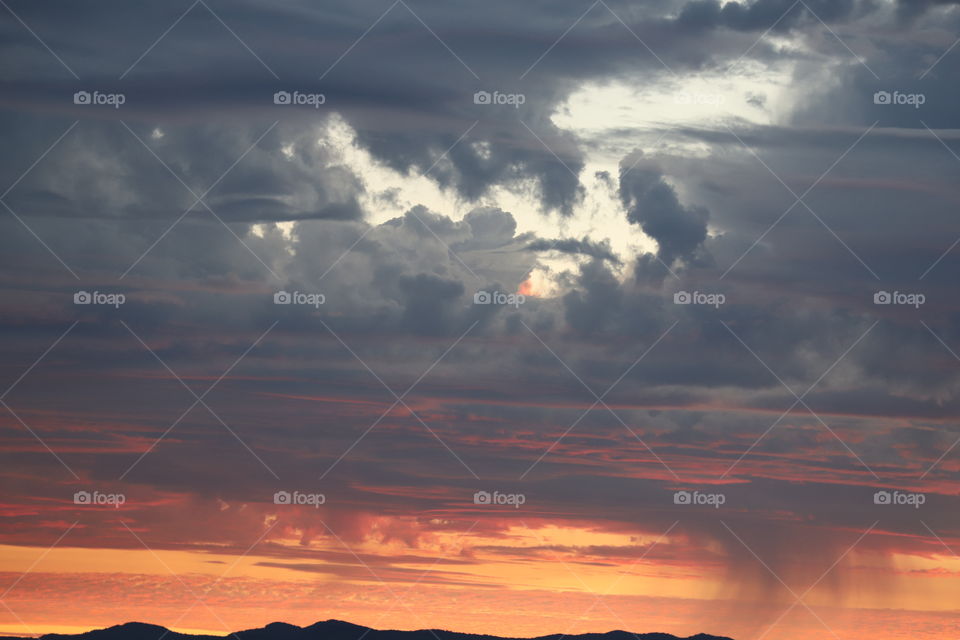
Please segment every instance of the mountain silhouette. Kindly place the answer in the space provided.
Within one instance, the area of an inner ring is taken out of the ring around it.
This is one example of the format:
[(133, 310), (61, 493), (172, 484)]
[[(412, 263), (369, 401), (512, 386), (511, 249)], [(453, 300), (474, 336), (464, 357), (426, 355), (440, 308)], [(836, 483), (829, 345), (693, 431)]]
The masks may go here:
[[(183, 634), (169, 630), (161, 626), (137, 622), (132, 622), (77, 634), (44, 634), (39, 640), (162, 640), (266, 640), (593, 640), (732, 640), (729, 638), (704, 634), (698, 634), (685, 639), (666, 633), (646, 633), (640, 634), (617, 630), (604, 633), (591, 633), (574, 635), (554, 634), (525, 639), (455, 632), (437, 629), (429, 629), (410, 631), (378, 630), (338, 620), (331, 619), (303, 627), (280, 622), (271, 623), (262, 628), (239, 631), (225, 636)], [(22, 640), (6, 637), (1, 640)]]

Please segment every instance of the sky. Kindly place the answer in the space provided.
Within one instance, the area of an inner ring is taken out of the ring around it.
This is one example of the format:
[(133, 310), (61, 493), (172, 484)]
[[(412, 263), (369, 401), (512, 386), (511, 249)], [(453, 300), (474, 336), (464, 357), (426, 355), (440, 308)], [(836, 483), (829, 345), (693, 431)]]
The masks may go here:
[(378, 628), (436, 628), (516, 636), (609, 631), (709, 633), (737, 639), (941, 639), (960, 633), (960, 304), (957, 297), (960, 245), (960, 6), (953, 0), (590, 0), (443, 2), (433, 0), (90, 2), (0, 0), (0, 635), (76, 632), (134, 620), (216, 635), (280, 620), (304, 626), (330, 617)]

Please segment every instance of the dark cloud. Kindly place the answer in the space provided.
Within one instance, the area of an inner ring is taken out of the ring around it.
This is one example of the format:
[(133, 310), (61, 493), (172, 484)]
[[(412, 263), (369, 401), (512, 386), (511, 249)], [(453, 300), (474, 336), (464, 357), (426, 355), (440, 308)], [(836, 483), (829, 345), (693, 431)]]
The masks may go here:
[(572, 238), (568, 239), (555, 239), (551, 240), (543, 239), (535, 241), (527, 246), (528, 250), (537, 252), (556, 251), (562, 253), (587, 256), (607, 260), (615, 264), (621, 264), (621, 260), (612, 250), (608, 242), (592, 242), (587, 237), (579, 240)]
[(707, 222), (710, 214), (705, 208), (697, 206), (685, 206), (681, 204), (674, 187), (667, 183), (659, 167), (654, 163), (644, 160), (643, 155), (632, 154), (621, 160), (620, 183), (620, 198), (627, 210), (627, 218), (631, 223), (638, 224), (646, 234), (658, 242), (658, 256), (669, 266), (679, 259), (689, 261), (695, 258), (707, 236)]

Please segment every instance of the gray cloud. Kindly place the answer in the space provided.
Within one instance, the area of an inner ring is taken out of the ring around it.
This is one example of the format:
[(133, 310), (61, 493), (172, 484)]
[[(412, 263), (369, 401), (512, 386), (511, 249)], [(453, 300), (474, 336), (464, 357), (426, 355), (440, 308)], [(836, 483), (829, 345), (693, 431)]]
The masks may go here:
[(621, 260), (612, 250), (608, 242), (592, 242), (587, 238), (579, 239), (570, 238), (566, 239), (543, 239), (533, 242), (527, 246), (527, 250), (538, 252), (556, 251), (562, 253), (587, 256), (607, 260), (615, 264), (620, 264)]
[(706, 238), (709, 213), (705, 208), (697, 206), (685, 206), (681, 204), (674, 188), (664, 180), (663, 174), (656, 165), (632, 153), (621, 161), (620, 184), (620, 197), (627, 210), (627, 218), (632, 223), (640, 225), (646, 234), (656, 240), (659, 246), (658, 255), (668, 266), (678, 259), (693, 260)]
[[(618, 78), (659, 87), (670, 74), (621, 23), (599, 5), (520, 81), (519, 76), (584, 12), (579, 3), (471, 5), (457, 10), (410, 4), (480, 80), (399, 5), (322, 79), (318, 78), (387, 7), (370, 1), (323, 8), (299, 3), (273, 8), (255, 2), (222, 8), (222, 17), (280, 78), (280, 82), (199, 6), (121, 82), (118, 77), (180, 13), (173, 7), (11, 5), (83, 78), (78, 83), (13, 20), (4, 23), (0, 127), (9, 143), (0, 163), (5, 185), (12, 184), (77, 117), (82, 121), (3, 199), (80, 276), (76, 281), (12, 215), (0, 214), (0, 334), (9, 385), (76, 319), (79, 325), (6, 399), (83, 478), (112, 483), (193, 401), (119, 321), (127, 322), (198, 394), (232, 365), (268, 327), (276, 326), (211, 393), (208, 403), (283, 480), (309, 487), (335, 462), (324, 488), (345, 505), (334, 522), (357, 531), (366, 513), (423, 513), (442, 521), (462, 512), (476, 484), (465, 465), (482, 477), (523, 487), (543, 516), (578, 523), (593, 517), (610, 531), (663, 530), (677, 518), (668, 503), (674, 480), (645, 443), (687, 482), (713, 482), (765, 432), (725, 485), (760, 554), (801, 581), (809, 576), (788, 559), (793, 543), (837, 551), (835, 532), (874, 522), (869, 489), (901, 482), (938, 496), (930, 522), (946, 535), (960, 535), (949, 489), (956, 475), (953, 451), (922, 483), (918, 478), (956, 441), (960, 365), (941, 343), (960, 351), (956, 236), (956, 51), (919, 78), (953, 42), (958, 15), (948, 3), (899, 3), (913, 20), (900, 22), (870, 3), (807, 2), (882, 77), (879, 81), (798, 4), (773, 30), (811, 39), (807, 51), (758, 42), (745, 63), (792, 63), (804, 102), (773, 125), (727, 120), (712, 128), (673, 128), (662, 146), (624, 157), (617, 187), (628, 220), (659, 244), (658, 254), (616, 255), (604, 233), (570, 238), (564, 225), (585, 192), (579, 181), (591, 143), (641, 144), (643, 132), (620, 127), (599, 143), (555, 126), (550, 116), (572, 91)], [(268, 503), (274, 478), (215, 418), (197, 406), (125, 481), (146, 501), (168, 492), (191, 493), (202, 513), (214, 501)], [(720, 69), (743, 53), (792, 3), (608, 3), (677, 74)], [(318, 135), (334, 114), (348, 122), (377, 162), (414, 176), (424, 171), (473, 209), (461, 219), (419, 204), (388, 222), (362, 207), (365, 184)], [(71, 479), (11, 416), (4, 437), (5, 478), (29, 503), (56, 500)], [(473, 304), (477, 290), (516, 291), (538, 265), (541, 251), (587, 259), (555, 273), (559, 296), (529, 298), (519, 307)], [(547, 217), (536, 232), (520, 232), (513, 214), (493, 202), (498, 187), (536, 194)], [(749, 562), (708, 513), (688, 516), (690, 542)], [(130, 100), (117, 112), (73, 107), (69, 96), (82, 87), (124, 90)], [(229, 231), (200, 205), (164, 236), (194, 198), (119, 122), (121, 117), (198, 195), (216, 182), (207, 200)], [(124, 291), (129, 301), (121, 310), (75, 307), (71, 295), (79, 289)], [(324, 91), (323, 110), (275, 107), (274, 90)], [(220, 521), (222, 538), (237, 541), (268, 513), (262, 506)], [(164, 509), (136, 514), (171, 548), (185, 543)], [(922, 111), (873, 104), (877, 89), (925, 92)], [(403, 407), (393, 409), (340, 462), (336, 461), (396, 400), (378, 379), (400, 394), (427, 372), (406, 400), (430, 431)], [(479, 89), (525, 92), (522, 108), (473, 104)], [(325, 294), (320, 308), (273, 305), (279, 289)], [(876, 290), (924, 293), (921, 309), (872, 303)], [(680, 290), (725, 294), (721, 308), (673, 304)], [(916, 551), (916, 521), (884, 514), (890, 531)], [(30, 545), (34, 516), (24, 508), (12, 537)], [(796, 400), (777, 378), (805, 400), (837, 437), (803, 406), (779, 418)], [(585, 563), (621, 552), (602, 548), (582, 550)], [(629, 428), (601, 406), (581, 417), (615, 381), (605, 400)], [(792, 533), (779, 517), (823, 531)], [(312, 536), (322, 529), (310, 514), (302, 520)], [(94, 533), (117, 528), (104, 517)], [(879, 473), (879, 483), (850, 452)]]

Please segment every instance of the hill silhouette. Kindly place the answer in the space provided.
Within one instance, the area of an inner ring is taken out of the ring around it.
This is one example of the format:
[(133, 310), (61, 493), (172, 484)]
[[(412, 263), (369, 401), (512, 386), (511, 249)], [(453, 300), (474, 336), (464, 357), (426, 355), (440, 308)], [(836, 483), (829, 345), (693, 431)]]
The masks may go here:
[[(554, 634), (528, 638), (515, 638), (454, 632), (437, 629), (428, 629), (411, 631), (379, 630), (333, 619), (302, 627), (280, 622), (271, 623), (262, 628), (245, 630), (222, 636), (195, 635), (178, 633), (157, 625), (136, 622), (132, 622), (77, 634), (44, 634), (39, 640), (162, 640), (237, 640), (362, 640), (448, 640), (732, 640), (728, 638), (700, 633), (685, 639), (666, 633), (635, 633), (618, 630), (601, 633), (591, 633), (574, 635)], [(7, 637), (0, 640), (21, 640)]]

